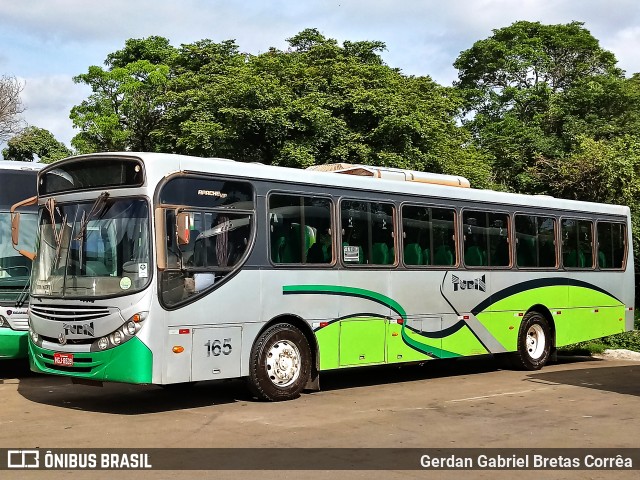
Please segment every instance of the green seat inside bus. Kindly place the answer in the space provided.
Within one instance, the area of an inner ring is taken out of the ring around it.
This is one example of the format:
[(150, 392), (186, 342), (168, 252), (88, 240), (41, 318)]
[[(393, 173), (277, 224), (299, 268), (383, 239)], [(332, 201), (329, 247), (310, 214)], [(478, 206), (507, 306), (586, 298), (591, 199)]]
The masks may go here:
[(434, 265), (442, 265), (447, 266), (454, 265), (455, 261), (455, 257), (451, 249), (448, 245), (443, 244), (438, 247), (435, 252), (434, 259)]
[[(423, 251), (418, 243), (406, 244), (404, 250), (404, 263), (407, 265), (423, 265)], [(426, 251), (428, 252), (428, 248)]]
[(477, 246), (472, 246), (467, 249), (465, 256), (465, 264), (469, 266), (487, 266), (487, 256), (486, 251)]
[(598, 252), (598, 264), (599, 268), (607, 268), (606, 261), (606, 257), (604, 252), (600, 250)]
[(272, 236), (271, 242), (271, 258), (272, 262), (277, 263), (283, 263), (284, 249), (286, 242), (286, 237), (282, 234), (276, 236)]
[(372, 263), (379, 265), (385, 265), (393, 263), (393, 259), (391, 257), (389, 248), (387, 244), (382, 242), (372, 244)]
[[(301, 226), (297, 223), (292, 223), (286, 237), (284, 246), (282, 249), (282, 263), (300, 263), (302, 260), (301, 237)], [(314, 244), (316, 239), (315, 230), (309, 226), (305, 226), (304, 231), (304, 249), (305, 253), (308, 252), (309, 248)]]
[(518, 266), (527, 267), (536, 265), (536, 253), (535, 239), (531, 238), (525, 238), (523, 237), (518, 239), (517, 250), (517, 258)]
[(581, 251), (569, 250), (565, 256), (564, 266), (568, 267), (579, 268), (584, 268), (586, 264), (586, 260), (584, 255)]

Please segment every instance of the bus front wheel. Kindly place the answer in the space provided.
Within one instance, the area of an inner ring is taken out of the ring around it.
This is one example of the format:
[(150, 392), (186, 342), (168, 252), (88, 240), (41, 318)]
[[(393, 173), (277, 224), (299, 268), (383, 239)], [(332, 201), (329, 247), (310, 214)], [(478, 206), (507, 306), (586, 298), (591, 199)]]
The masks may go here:
[(311, 367), (311, 353), (309, 345), (303, 333), (297, 328), (289, 324), (277, 324), (270, 327), (261, 334), (252, 348), (248, 384), (250, 390), (258, 399), (272, 401), (290, 400), (299, 397), (309, 378)]
[(546, 318), (538, 312), (534, 311), (530, 311), (524, 316), (519, 329), (518, 342), (518, 350), (513, 354), (511, 359), (512, 363), (516, 368), (524, 370), (539, 370), (545, 365), (549, 358), (551, 349), (551, 337), (549, 325)]

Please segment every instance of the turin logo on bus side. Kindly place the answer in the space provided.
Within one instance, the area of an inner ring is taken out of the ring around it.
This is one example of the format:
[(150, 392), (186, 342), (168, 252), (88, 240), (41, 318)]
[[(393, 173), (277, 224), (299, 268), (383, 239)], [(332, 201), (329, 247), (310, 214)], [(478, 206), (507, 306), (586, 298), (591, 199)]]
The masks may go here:
[(452, 275), (453, 291), (456, 292), (460, 290), (476, 290), (486, 292), (486, 275), (483, 275), (479, 278), (468, 280), (461, 280), (457, 275)]

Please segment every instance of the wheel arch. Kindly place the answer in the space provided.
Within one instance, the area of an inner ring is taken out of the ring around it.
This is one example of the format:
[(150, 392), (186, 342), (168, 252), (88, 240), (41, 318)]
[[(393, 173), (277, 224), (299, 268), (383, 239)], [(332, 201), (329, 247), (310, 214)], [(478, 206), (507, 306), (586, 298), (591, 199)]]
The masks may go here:
[(317, 339), (309, 323), (299, 316), (292, 314), (282, 314), (271, 319), (264, 324), (256, 336), (256, 341), (263, 332), (272, 326), (278, 324), (289, 324), (299, 329), (304, 335), (310, 347), (312, 357), (311, 362), (311, 373), (309, 381), (304, 389), (318, 391), (319, 389), (320, 353)]
[(532, 312), (536, 312), (544, 316), (549, 325), (550, 333), (551, 349), (555, 351), (556, 339), (556, 325), (550, 310), (546, 306), (542, 304), (537, 304), (532, 306), (528, 309), (526, 313)]

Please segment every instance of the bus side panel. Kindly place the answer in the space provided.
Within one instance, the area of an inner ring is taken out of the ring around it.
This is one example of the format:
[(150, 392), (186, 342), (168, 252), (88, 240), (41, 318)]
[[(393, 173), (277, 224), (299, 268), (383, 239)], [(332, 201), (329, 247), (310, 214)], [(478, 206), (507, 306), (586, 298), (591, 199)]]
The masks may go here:
[[(260, 271), (260, 283), (262, 303), (261, 322), (256, 332), (243, 332), (243, 337), (248, 350), (243, 353), (248, 366), (251, 347), (255, 341), (259, 332), (267, 322), (278, 321), (286, 321), (286, 317), (296, 317), (307, 322), (316, 335), (319, 350), (321, 370), (339, 367), (339, 340), (340, 336), (339, 307), (339, 297), (340, 291), (337, 270), (331, 269), (321, 270), (306, 268), (289, 269), (283, 267)], [(321, 323), (328, 325), (321, 328)], [(248, 375), (248, 368), (243, 374)]]
[[(568, 304), (568, 295), (566, 282), (562, 279), (558, 278), (560, 285), (556, 285), (537, 288), (526, 288), (526, 284), (522, 283), (523, 290), (517, 291), (491, 304), (484, 314), (478, 314), (484, 324), (504, 347), (506, 351), (516, 351), (520, 326), (522, 320), (527, 311), (536, 305), (541, 305), (552, 312), (565, 309)], [(495, 294), (494, 298), (499, 297)]]
[[(568, 287), (569, 308), (561, 313), (553, 312), (557, 331), (557, 347), (619, 333), (625, 331), (625, 311), (626, 307), (621, 300), (623, 294), (620, 283), (624, 274), (620, 272), (590, 272), (585, 274), (572, 273), (573, 280)], [(593, 287), (571, 285), (577, 281), (586, 281)]]
[(390, 274), (391, 281), (387, 295), (400, 305), (404, 313), (404, 318), (400, 312), (393, 311), (387, 334), (387, 362), (396, 363), (411, 361), (423, 361), (441, 357), (442, 343), (441, 333), (443, 326), (443, 316), (451, 312), (451, 308), (440, 292), (443, 276), (447, 273), (442, 270), (415, 270), (394, 272)]
[(228, 326), (225, 327), (193, 328), (193, 335), (192, 361), (191, 370), (191, 381), (208, 380), (214, 378), (232, 378), (241, 376), (241, 362), (242, 326)]
[(469, 271), (459, 270), (447, 272), (442, 281), (441, 291), (448, 301), (449, 313), (443, 316), (442, 357), (446, 358), (500, 352), (504, 351), (504, 347), (496, 339), (492, 331), (482, 321), (481, 317), (476, 317), (473, 307), (490, 302), (492, 292), (495, 288), (494, 283), (496, 272), (477, 270)]

